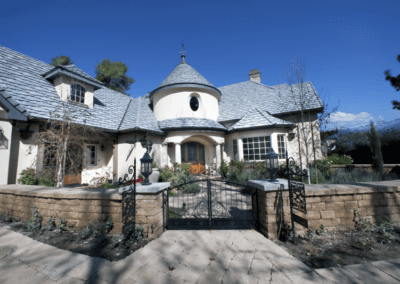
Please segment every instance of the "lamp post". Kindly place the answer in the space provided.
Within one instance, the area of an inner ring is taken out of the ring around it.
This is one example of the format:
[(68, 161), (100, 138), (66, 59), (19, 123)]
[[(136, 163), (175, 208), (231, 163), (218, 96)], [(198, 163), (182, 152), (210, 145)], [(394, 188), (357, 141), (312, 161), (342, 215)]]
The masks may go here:
[(149, 141), (145, 138), (140, 140), (141, 142), (142, 147), (144, 147), (146, 148), (146, 152), (143, 157), (144, 158), (140, 159), (141, 163), (141, 173), (145, 178), (145, 180), (143, 184), (141, 185), (150, 185), (149, 178), (152, 172), (152, 164), (153, 160), (150, 156), (149, 153), (149, 149), (152, 145), (151, 141)]
[(271, 177), (270, 181), (272, 182), (276, 181), (275, 173), (278, 171), (278, 166), (279, 168), (278, 161), (278, 153), (277, 155), (271, 147), (267, 155), (266, 156), (266, 167), (269, 172), (270, 172), (271, 176)]

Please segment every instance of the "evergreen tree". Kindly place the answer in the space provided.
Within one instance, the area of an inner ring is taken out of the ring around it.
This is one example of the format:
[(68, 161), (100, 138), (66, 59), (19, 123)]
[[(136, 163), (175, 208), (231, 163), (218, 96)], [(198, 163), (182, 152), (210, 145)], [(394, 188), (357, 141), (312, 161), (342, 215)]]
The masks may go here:
[(375, 128), (375, 127), (371, 121), (370, 123), (371, 129), (369, 134), (368, 135), (370, 142), (370, 146), (372, 154), (372, 168), (377, 172), (383, 176), (384, 170), (383, 164), (383, 160), (381, 148), (381, 144), (378, 133)]
[(61, 55), (51, 59), (51, 61), (50, 65), (56, 66), (59, 65), (69, 65), (73, 64), (73, 63), (69, 57), (64, 55)]
[(102, 62), (97, 64), (95, 72), (96, 74), (96, 79), (104, 83), (106, 87), (124, 94), (127, 95), (126, 91), (130, 89), (130, 85), (136, 81), (134, 79), (126, 75), (128, 68), (125, 63), (119, 62), (114, 62), (107, 59), (103, 59)]
[[(395, 91), (400, 91), (400, 74), (395, 77), (391, 76), (390, 70), (388, 70), (383, 73), (386, 75), (386, 80), (389, 81), (390, 81), (391, 85), (397, 90)], [(395, 100), (391, 101), (393, 108), (394, 109), (400, 110), (400, 102)], [(400, 55), (398, 55), (397, 59), (400, 63)]]

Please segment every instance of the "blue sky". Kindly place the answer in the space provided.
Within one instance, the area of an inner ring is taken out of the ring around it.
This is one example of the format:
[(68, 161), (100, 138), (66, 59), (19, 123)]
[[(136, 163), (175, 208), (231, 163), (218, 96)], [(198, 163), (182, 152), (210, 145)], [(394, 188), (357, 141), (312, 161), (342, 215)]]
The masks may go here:
[(400, 51), (400, 36), (396, 36), (400, 21), (398, 14), (400, 0), (371, 1), (341, 0), (272, 1), (232, 0), (170, 1), (164, 0), (122, 1), (118, 0), (108, 1), (89, 0), (71, 1), (33, 1), (7, 0), (0, 3), (0, 44), (49, 64), (52, 58), (62, 54), (70, 57), (79, 68), (95, 77), (95, 65), (105, 58), (126, 63), (129, 69), (127, 74), (136, 80), (128, 92), (133, 97), (142, 96), (155, 89), (180, 61), (181, 42), (184, 41), (187, 62), (215, 86), (219, 87), (248, 80), (249, 70), (259, 68), (262, 77), (261, 83), (272, 86), (285, 81), (285, 71), (294, 55), (301, 57), (305, 64), (307, 80), (313, 83), (323, 102), (328, 103), (329, 109), (339, 106), (328, 127), (352, 127), (379, 120), (390, 121), (400, 117), (400, 111), (392, 109), (391, 100), (400, 100), (400, 94), (385, 80), (383, 72), (389, 69), (396, 75), (400, 73), (400, 64), (395, 60)]

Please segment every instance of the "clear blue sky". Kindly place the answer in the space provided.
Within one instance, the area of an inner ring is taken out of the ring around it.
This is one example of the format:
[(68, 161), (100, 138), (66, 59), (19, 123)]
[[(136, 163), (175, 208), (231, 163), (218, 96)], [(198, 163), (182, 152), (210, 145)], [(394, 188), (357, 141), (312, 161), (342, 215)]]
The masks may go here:
[(351, 127), (368, 123), (370, 119), (390, 121), (400, 117), (400, 111), (392, 109), (391, 100), (400, 100), (400, 94), (384, 78), (383, 72), (389, 68), (395, 76), (400, 73), (400, 65), (395, 59), (400, 52), (399, 17), (400, 1), (353, 0), (257, 1), (213, 0), (189, 1), (146, 0), (138, 1), (99, 1), (95, 0), (63, 1), (36, 1), (6, 0), (0, 4), (0, 44), (37, 59), (50, 63), (52, 58), (62, 54), (70, 57), (76, 66), (95, 77), (95, 65), (104, 58), (126, 63), (129, 69), (128, 75), (136, 80), (128, 92), (133, 97), (142, 96), (155, 89), (180, 61), (181, 41), (184, 41), (187, 62), (217, 87), (247, 81), (249, 70), (258, 68), (262, 76), (261, 82), (269, 86), (285, 82), (285, 70), (293, 55), (301, 55), (306, 67), (306, 79), (313, 83), (322, 100), (329, 105), (329, 109), (339, 105), (337, 113), (332, 116), (332, 125)]

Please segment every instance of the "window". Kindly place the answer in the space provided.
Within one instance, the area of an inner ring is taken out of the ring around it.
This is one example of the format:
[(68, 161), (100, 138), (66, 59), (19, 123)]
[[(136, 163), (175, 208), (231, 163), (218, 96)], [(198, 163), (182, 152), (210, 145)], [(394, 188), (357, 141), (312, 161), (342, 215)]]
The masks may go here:
[(56, 161), (57, 163), (56, 155), (57, 147), (53, 144), (49, 143), (45, 143), (44, 147), (43, 158), (43, 167), (56, 167)]
[(86, 165), (89, 166), (95, 166), (97, 165), (96, 152), (96, 146), (92, 145), (88, 145), (86, 148)]
[(85, 96), (85, 92), (86, 92), (85, 88), (78, 84), (72, 84), (71, 86), (71, 90), (70, 99), (71, 101), (80, 103), (84, 103)]
[(270, 146), (270, 136), (264, 136), (262, 137), (243, 138), (243, 149), (244, 159), (252, 161), (253, 160), (262, 160), (266, 159), (266, 155)]
[(281, 159), (285, 159), (286, 158), (285, 151), (286, 153), (285, 144), (285, 135), (280, 135), (276, 136), (278, 137), (278, 149), (279, 157), (277, 158)]
[(197, 111), (199, 107), (199, 102), (197, 97), (193, 96), (192, 96), (190, 100), (190, 106), (193, 111)]
[(237, 139), (233, 140), (233, 153), (234, 159), (236, 162), (237, 158), (237, 151), (238, 153), (237, 146), (237, 140), (235, 140)]

